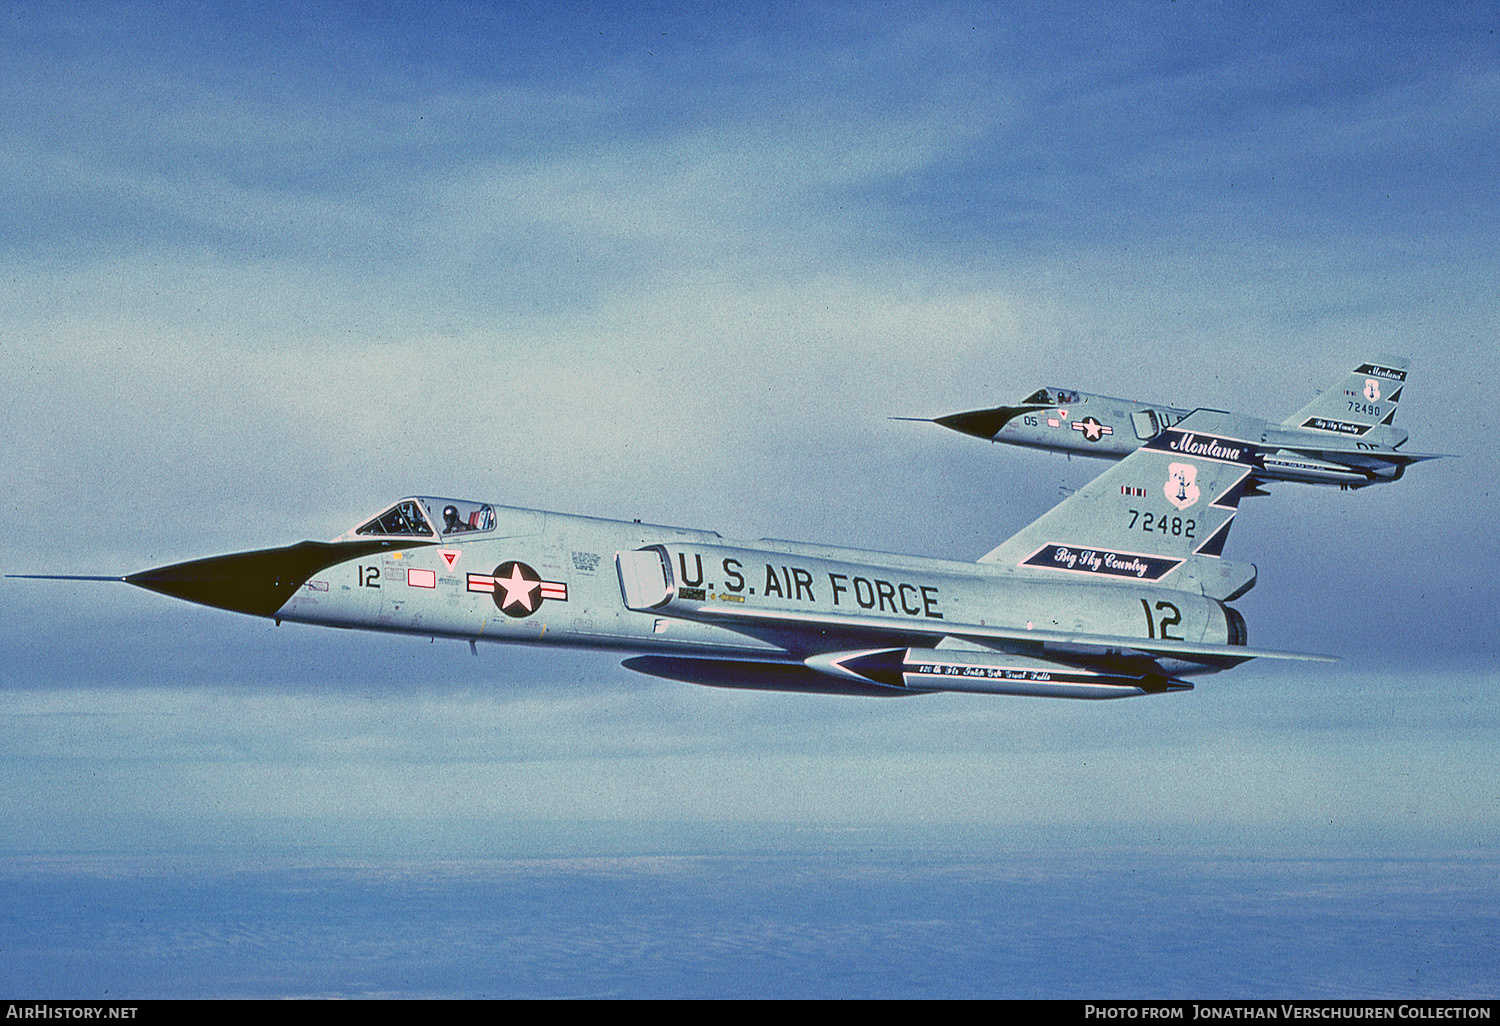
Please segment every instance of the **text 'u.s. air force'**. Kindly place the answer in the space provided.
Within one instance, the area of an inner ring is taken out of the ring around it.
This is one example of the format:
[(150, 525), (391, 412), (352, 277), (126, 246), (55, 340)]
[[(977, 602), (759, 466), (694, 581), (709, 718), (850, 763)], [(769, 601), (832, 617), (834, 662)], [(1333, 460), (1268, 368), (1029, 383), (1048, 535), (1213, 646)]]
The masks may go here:
[(708, 591), (716, 588), (724, 593), (721, 597), (732, 600), (748, 595), (815, 604), (826, 603), (836, 608), (854, 608), (879, 613), (941, 619), (943, 614), (939, 607), (939, 590), (936, 586), (849, 572), (824, 571), (816, 575), (801, 566), (765, 563), (758, 567), (749, 567), (739, 559), (728, 557), (721, 560), (722, 583), (704, 585), (705, 574), (702, 553), (677, 552), (677, 568), (680, 593), (689, 598), (688, 588), (705, 593), (696, 597), (706, 598)]

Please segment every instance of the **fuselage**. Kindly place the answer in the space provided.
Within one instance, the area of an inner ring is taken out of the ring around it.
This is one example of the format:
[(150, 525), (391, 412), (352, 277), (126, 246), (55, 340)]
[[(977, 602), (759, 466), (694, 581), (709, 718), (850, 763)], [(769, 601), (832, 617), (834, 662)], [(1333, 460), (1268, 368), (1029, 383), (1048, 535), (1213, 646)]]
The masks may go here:
[[(1193, 412), (1189, 410), (1072, 390), (1047, 388), (1039, 390), (1018, 406), (979, 410), (937, 418), (935, 422), (965, 434), (1007, 444), (1093, 458), (1120, 460)], [(1255, 420), (1259, 427), (1257, 441), (1266, 453), (1256, 476), (1260, 481), (1285, 481), (1356, 488), (1401, 478), (1408, 460), (1395, 447), (1405, 440), (1405, 433), (1383, 428), (1378, 441), (1330, 430), (1292, 428)]]
[(1043, 389), (1034, 394), (1021, 407), (1005, 408), (1016, 411), (990, 436), (994, 441), (1027, 447), (1046, 449), (1084, 456), (1117, 460), (1131, 453), (1165, 429), (1183, 420), (1192, 411), (1064, 389)]
[[(1041, 576), (1007, 567), (778, 541), (731, 543), (712, 532), (470, 503), (484, 511), (484, 528), (443, 532), (433, 512), (451, 500), (412, 498), (391, 508), (428, 511), (434, 525), (410, 534), (411, 521), (382, 514), (404, 534), (352, 531), (336, 540), (179, 564), (131, 576), (129, 582), (177, 597), (291, 622), (479, 641), (799, 662), (821, 652), (866, 646), (873, 634), (884, 644), (930, 647), (946, 637), (1008, 630), (1042, 637), (1107, 635), (1113, 637), (1244, 645), (1243, 620), (1220, 601), (1142, 580), (1145, 565), (1111, 557)], [(1212, 672), (1200, 662), (1170, 667), (1185, 674)], [(997, 646), (1020, 653), (1025, 643)]]

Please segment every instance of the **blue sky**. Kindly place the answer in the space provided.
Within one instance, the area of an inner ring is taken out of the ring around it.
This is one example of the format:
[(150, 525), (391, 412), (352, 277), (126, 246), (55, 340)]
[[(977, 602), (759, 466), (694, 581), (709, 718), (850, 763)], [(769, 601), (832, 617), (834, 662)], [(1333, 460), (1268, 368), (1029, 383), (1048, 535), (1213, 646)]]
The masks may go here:
[(932, 416), (1015, 401), (1044, 383), (1280, 419), (1373, 353), (1409, 354), (1413, 370), (1400, 417), (1414, 449), (1457, 454), (1361, 494), (1286, 487), (1245, 507), (1225, 555), (1258, 563), (1261, 583), (1240, 602), (1254, 645), (1342, 655), (1328, 672), (1252, 664), (1160, 701), (1090, 705), (947, 696), (898, 703), (727, 693), (635, 678), (607, 655), (542, 654), (266, 624), (120, 587), (1, 581), (0, 830), (19, 851), (168, 850), (314, 837), (343, 850), (392, 850), (458, 836), (479, 851), (522, 821), (625, 826), (795, 823), (815, 833), (957, 827), (1064, 842), (1171, 836), (1242, 846), (1493, 845), (1496, 838), (1496, 550), (1491, 537), (1500, 255), (1500, 19), (1492, 6), (1143, 4), (329, 5), (287, 12), (259, 5), (0, 5), (0, 438), (10, 525), (0, 555), (6, 572), (124, 573), (181, 559), (336, 535), (392, 498), (417, 493), (959, 558), (977, 558), (1104, 466), (993, 446), (891, 416)]

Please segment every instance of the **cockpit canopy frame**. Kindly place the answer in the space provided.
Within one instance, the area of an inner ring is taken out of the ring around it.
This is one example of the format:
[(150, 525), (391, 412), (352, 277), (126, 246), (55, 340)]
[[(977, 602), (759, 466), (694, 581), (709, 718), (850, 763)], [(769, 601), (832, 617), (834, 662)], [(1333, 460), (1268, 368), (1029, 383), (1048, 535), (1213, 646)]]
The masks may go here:
[(496, 523), (495, 509), (491, 504), (476, 501), (428, 496), (409, 496), (394, 503), (375, 516), (368, 518), (335, 540), (376, 539), (409, 540), (450, 543), (474, 535), (484, 534), (494, 530)]
[(1024, 401), (1023, 405), (1056, 406), (1079, 403), (1080, 397), (1076, 390), (1068, 389), (1042, 388), (1035, 392)]

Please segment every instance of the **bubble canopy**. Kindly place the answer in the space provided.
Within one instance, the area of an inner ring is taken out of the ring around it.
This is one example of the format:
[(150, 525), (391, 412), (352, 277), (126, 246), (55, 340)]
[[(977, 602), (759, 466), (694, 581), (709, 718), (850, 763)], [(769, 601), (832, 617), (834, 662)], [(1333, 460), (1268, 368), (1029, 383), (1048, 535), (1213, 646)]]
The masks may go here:
[(363, 538), (406, 538), (454, 540), (465, 536), (493, 531), (496, 521), (494, 508), (489, 504), (476, 501), (426, 496), (412, 496), (398, 501), (377, 515), (342, 535), (336, 540), (351, 540)]

